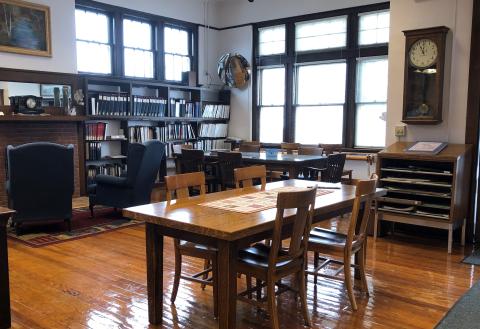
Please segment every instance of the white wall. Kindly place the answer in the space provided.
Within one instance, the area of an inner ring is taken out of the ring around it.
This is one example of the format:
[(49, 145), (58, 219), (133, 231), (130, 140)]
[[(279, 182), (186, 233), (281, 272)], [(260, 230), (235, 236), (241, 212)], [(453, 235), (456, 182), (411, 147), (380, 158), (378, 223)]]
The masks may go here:
[(407, 130), (407, 135), (405, 139), (409, 141), (424, 140), (447, 141), (453, 143), (464, 143), (465, 132), (468, 84), (471, 29), (473, 0), (394, 0), (390, 2), (391, 8), (391, 21), (389, 51), (389, 81), (387, 123), (387, 146), (396, 141), (394, 134), (394, 126), (401, 122), (403, 105), (403, 96), (405, 39), (402, 31), (414, 29), (445, 25), (451, 29), (450, 35), (451, 47), (450, 65), (446, 65), (444, 95), (443, 123), (433, 126), (417, 125), (408, 125)]
[(77, 72), (76, 71), (75, 28), (74, 21), (74, 0), (34, 0), (35, 3), (43, 4), (50, 7), (51, 15), (52, 57), (43, 57), (0, 52), (0, 66), (2, 67), (23, 69), (73, 73)]

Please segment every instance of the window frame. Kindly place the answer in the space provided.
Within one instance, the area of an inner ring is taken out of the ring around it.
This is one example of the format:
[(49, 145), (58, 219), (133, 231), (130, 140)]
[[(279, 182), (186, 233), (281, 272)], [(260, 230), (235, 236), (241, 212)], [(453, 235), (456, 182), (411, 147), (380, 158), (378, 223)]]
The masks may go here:
[[(167, 27), (179, 30), (187, 31), (188, 35), (188, 39), (189, 41), (188, 46), (188, 50), (189, 54), (187, 56), (181, 55), (190, 59), (190, 68), (196, 67), (194, 62), (195, 58), (194, 53), (196, 43), (194, 34), (192, 30), (184, 26), (176, 24), (166, 22), (166, 23), (162, 25), (162, 49), (164, 46), (164, 29)], [(165, 76), (165, 56), (167, 53), (164, 49), (161, 56), (162, 58), (163, 75), (162, 77), (163, 81), (170, 83), (180, 83), (184, 81), (167, 80)], [(168, 53), (173, 55), (179, 55), (181, 54)]]
[[(197, 82), (198, 80), (198, 24), (157, 15), (89, 0), (75, 0), (75, 9), (87, 10), (104, 14), (108, 16), (110, 20), (110, 40), (112, 48), (112, 67), (111, 74), (104, 74), (84, 72), (78, 72), (83, 75), (95, 77), (103, 77), (126, 78), (133, 80), (151, 81), (179, 85), (188, 85), (188, 80), (180, 81), (170, 81), (164, 79), (164, 42), (163, 29), (165, 25), (173, 26), (188, 31), (191, 42), (189, 44), (189, 54), (191, 65), (191, 69), (197, 73)], [(152, 51), (154, 55), (154, 77), (150, 78), (125, 76), (124, 67), (123, 23), (123, 19), (128, 19), (140, 21), (148, 23), (152, 26)]]
[[(280, 65), (285, 65), (286, 71), (285, 89), (284, 132), (283, 138), (285, 142), (293, 142), (295, 138), (295, 113), (296, 109), (295, 98), (295, 66), (309, 63), (345, 60), (347, 65), (346, 88), (343, 129), (343, 146), (344, 150), (361, 151), (377, 151), (382, 148), (355, 148), (356, 81), (357, 59), (365, 57), (388, 56), (388, 43), (358, 46), (359, 20), (359, 14), (390, 9), (390, 4), (386, 2), (377, 4), (349, 8), (292, 17), (261, 22), (253, 24), (253, 52), (254, 58), (252, 66), (252, 140), (258, 140), (260, 133), (260, 107), (258, 103), (258, 67), (266, 67)], [(332, 18), (338, 16), (347, 16), (347, 42), (346, 47), (338, 48), (331, 48), (302, 52), (295, 52), (295, 23), (313, 20)], [(286, 54), (259, 56), (259, 29), (284, 24), (286, 28)], [(278, 144), (265, 143), (266, 146), (278, 147)]]

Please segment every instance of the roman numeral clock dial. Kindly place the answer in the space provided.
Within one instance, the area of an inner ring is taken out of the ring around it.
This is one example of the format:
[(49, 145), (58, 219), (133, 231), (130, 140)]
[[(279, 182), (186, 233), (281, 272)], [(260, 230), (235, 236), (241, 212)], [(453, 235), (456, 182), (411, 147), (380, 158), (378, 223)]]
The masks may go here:
[(416, 30), (404, 31), (406, 39), (405, 50), (405, 66), (404, 95), (403, 114), (402, 121), (409, 124), (439, 124), (442, 120), (444, 68), (446, 44), (446, 40), (449, 29), (443, 26)]

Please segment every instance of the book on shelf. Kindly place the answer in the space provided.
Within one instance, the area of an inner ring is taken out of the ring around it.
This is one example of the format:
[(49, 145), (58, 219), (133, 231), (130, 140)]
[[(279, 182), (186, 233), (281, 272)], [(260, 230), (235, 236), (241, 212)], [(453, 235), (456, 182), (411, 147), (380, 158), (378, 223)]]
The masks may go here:
[(200, 124), (199, 129), (199, 137), (204, 137), (217, 138), (221, 137), (225, 138), (227, 136), (228, 132), (228, 124)]
[(204, 106), (204, 108), (202, 116), (204, 118), (217, 118), (228, 119), (230, 116), (230, 105), (208, 104)]
[(168, 115), (170, 117), (188, 117), (186, 118), (202, 117), (201, 113), (201, 109), (200, 102), (187, 101), (183, 99), (179, 99), (171, 98), (170, 103)]
[(217, 150), (222, 149), (230, 149), (230, 145), (225, 143), (225, 140), (200, 140), (193, 143), (191, 143), (195, 149), (199, 149), (205, 151)]
[(86, 160), (100, 160), (101, 158), (101, 143), (99, 142), (94, 142), (92, 143), (86, 143), (85, 147), (85, 152)]
[(85, 139), (88, 141), (106, 140), (106, 131), (107, 123), (103, 122), (96, 122), (94, 123), (86, 123), (85, 126)]
[(191, 124), (185, 123), (177, 123), (173, 124), (168, 124), (162, 127), (142, 126), (133, 126), (129, 127), (129, 142), (134, 143), (142, 143), (146, 141), (155, 139), (164, 142), (175, 140), (188, 140), (196, 138), (195, 133)]
[(114, 93), (100, 93), (97, 95), (90, 97), (90, 115), (109, 116), (126, 116), (128, 113), (128, 105), (130, 102), (130, 96), (124, 94)]
[(167, 113), (167, 100), (161, 97), (139, 96), (135, 95), (131, 97), (133, 101), (131, 115), (136, 116), (159, 117), (165, 117)]
[(100, 174), (105, 175), (107, 175), (119, 177), (121, 176), (123, 171), (126, 170), (126, 164), (114, 163), (113, 164), (91, 165), (90, 164), (87, 168), (87, 179), (90, 183), (94, 181), (96, 176)]

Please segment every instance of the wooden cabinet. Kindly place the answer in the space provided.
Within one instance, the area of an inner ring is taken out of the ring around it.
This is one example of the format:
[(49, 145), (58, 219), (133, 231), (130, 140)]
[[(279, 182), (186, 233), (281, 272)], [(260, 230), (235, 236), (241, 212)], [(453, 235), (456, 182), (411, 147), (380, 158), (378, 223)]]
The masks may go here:
[(442, 151), (436, 155), (414, 153), (404, 151), (414, 143), (397, 142), (378, 154), (377, 171), (379, 178), (379, 186), (387, 189), (387, 196), (378, 199), (378, 215), (375, 222), (374, 237), (377, 233), (378, 221), (386, 221), (417, 225), (448, 230), (448, 252), (451, 253), (452, 239), (453, 230), (462, 227), (462, 244), (464, 244), (465, 236), (465, 220), (467, 213), (470, 185), (470, 175), (472, 158), (471, 145), (450, 144)]

